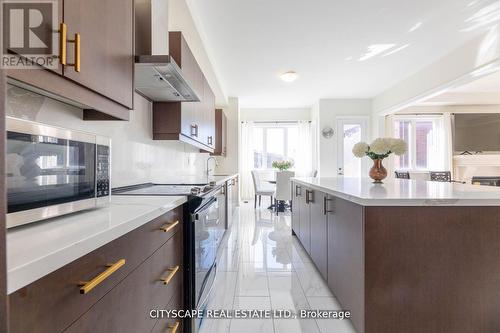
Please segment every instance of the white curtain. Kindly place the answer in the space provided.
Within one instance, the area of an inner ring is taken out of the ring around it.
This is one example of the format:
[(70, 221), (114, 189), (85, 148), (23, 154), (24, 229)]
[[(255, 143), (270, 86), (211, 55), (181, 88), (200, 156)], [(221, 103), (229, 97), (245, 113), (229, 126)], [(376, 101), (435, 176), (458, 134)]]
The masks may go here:
[(244, 200), (248, 200), (253, 199), (254, 195), (254, 189), (252, 177), (251, 172), (253, 168), (253, 137), (254, 123), (250, 121), (241, 123), (241, 145), (240, 150), (241, 154), (239, 170), (240, 170), (241, 192), (241, 198)]
[(452, 180), (454, 176), (453, 174), (454, 172), (453, 163), (453, 151), (452, 122), (452, 118), (451, 113), (443, 113), (443, 129), (444, 133), (445, 151), (445, 161), (444, 170), (450, 170), (452, 174)]
[(430, 145), (426, 148), (428, 149), (427, 153), (428, 169), (430, 170), (441, 171), (441, 170), (445, 171), (450, 170), (447, 168), (446, 143), (445, 138), (446, 138), (443, 120), (441, 116), (439, 119), (434, 120), (435, 129), (428, 138), (430, 141)]
[[(395, 136), (394, 123), (394, 116), (392, 115), (387, 115), (385, 118), (385, 137), (393, 137)], [(386, 169), (389, 176), (390, 177), (394, 177), (395, 166), (393, 165), (395, 164), (394, 159), (394, 155), (391, 155), (385, 162), (384, 160), (384, 165)]]
[(317, 171), (319, 172), (319, 138), (318, 127), (316, 121), (312, 120), (310, 124), (311, 132), (311, 140), (312, 162), (312, 172)]
[(315, 148), (314, 146), (315, 142), (314, 138), (314, 134), (311, 127), (311, 123), (308, 121), (298, 121), (298, 133), (299, 137), (298, 139), (299, 143), (298, 150), (297, 159), (294, 167), (295, 171), (295, 175), (299, 177), (304, 176), (309, 176), (313, 173), (314, 159), (314, 152)]

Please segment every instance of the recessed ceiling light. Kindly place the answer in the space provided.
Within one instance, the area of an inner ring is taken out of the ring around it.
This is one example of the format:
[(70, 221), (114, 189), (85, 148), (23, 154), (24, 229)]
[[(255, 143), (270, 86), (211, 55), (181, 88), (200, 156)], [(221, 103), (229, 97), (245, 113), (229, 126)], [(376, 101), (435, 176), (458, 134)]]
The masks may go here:
[(280, 75), (280, 79), (285, 82), (291, 82), (295, 81), (298, 77), (298, 74), (294, 71), (289, 71)]

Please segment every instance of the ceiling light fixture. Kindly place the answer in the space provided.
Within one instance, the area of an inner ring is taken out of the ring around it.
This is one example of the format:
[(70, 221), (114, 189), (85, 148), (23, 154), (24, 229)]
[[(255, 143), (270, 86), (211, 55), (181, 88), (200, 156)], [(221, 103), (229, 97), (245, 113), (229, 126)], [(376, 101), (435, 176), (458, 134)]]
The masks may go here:
[(280, 75), (280, 79), (285, 82), (291, 82), (295, 81), (298, 77), (298, 74), (294, 71), (289, 71)]

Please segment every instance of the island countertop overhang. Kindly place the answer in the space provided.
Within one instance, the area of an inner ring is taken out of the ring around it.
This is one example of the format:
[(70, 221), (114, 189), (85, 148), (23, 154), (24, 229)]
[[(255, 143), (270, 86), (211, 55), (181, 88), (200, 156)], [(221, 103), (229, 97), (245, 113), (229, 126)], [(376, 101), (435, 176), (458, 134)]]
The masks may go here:
[(292, 178), (292, 182), (350, 201), (363, 206), (500, 206), (500, 188), (456, 183), (435, 182), (419, 180), (395, 179), (386, 180), (383, 184), (373, 184), (372, 180), (368, 178), (334, 177), (321, 177), (317, 178), (307, 177)]

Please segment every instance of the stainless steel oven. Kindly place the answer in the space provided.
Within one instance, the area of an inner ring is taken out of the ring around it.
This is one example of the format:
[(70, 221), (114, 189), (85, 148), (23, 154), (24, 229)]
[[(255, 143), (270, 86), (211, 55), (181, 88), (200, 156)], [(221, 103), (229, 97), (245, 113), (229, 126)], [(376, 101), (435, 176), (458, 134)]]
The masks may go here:
[(110, 139), (92, 134), (50, 126), (34, 122), (7, 117), (6, 122), (7, 135), (6, 154), (7, 165), (6, 181), (8, 204), (7, 227), (12, 227), (107, 204), (110, 199), (110, 166), (111, 144)]
[[(220, 187), (213, 191), (195, 211), (192, 215), (192, 224), (194, 228), (194, 271), (194, 303), (194, 308), (198, 310), (205, 310), (217, 275), (217, 253), (225, 231), (225, 222), (220, 213), (223, 203), (220, 198), (224, 190)], [(201, 325), (201, 319), (195, 319), (193, 325), (193, 332), (198, 332)]]

